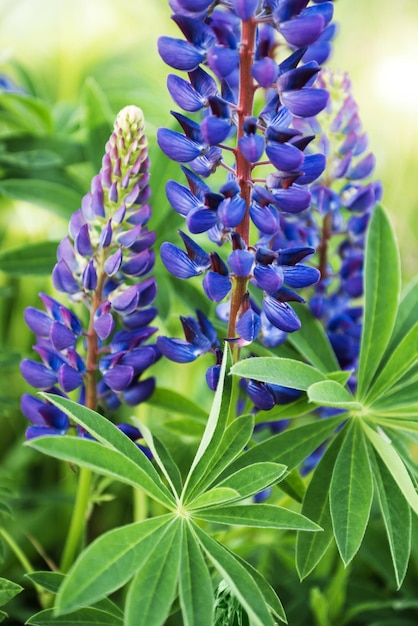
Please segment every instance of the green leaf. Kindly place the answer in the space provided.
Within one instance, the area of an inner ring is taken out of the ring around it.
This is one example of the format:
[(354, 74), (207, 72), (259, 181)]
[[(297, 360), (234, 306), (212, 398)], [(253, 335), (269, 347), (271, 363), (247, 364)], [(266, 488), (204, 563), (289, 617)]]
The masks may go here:
[(389, 342), (395, 322), (398, 306), (400, 286), (400, 267), (399, 254), (395, 234), (388, 218), (382, 207), (378, 206), (374, 210), (369, 226), (365, 254), (364, 285), (364, 318), (359, 359), (358, 382), (358, 399), (364, 398)]
[(325, 380), (326, 376), (316, 369), (300, 361), (285, 358), (275, 357), (257, 357), (243, 360), (235, 364), (231, 369), (231, 374), (264, 382), (281, 385), (301, 390), (307, 390), (309, 386), (317, 382)]
[(224, 503), (233, 500), (238, 500), (242, 498), (239, 492), (231, 488), (227, 487), (216, 487), (204, 492), (187, 504), (187, 509), (191, 511), (195, 509), (204, 508)]
[(170, 454), (162, 442), (152, 435), (149, 429), (143, 423), (139, 422), (140, 431), (144, 439), (151, 451), (156, 462), (165, 476), (173, 491), (178, 497), (181, 494), (183, 483), (180, 471)]
[(327, 379), (336, 381), (337, 382), (344, 386), (348, 381), (351, 376), (354, 372), (356, 370), (353, 369), (349, 370), (343, 370), (332, 372), (327, 373)]
[(23, 587), (9, 580), (0, 577), (0, 606), (2, 606), (8, 602), (14, 597), (20, 593), (23, 589)]
[(194, 512), (193, 516), (199, 519), (223, 524), (248, 526), (262, 528), (289, 529), (295, 530), (316, 531), (322, 530), (318, 525), (302, 515), (293, 511), (279, 506), (260, 503), (262, 504), (253, 504), (220, 506)]
[(192, 494), (193, 490), (201, 479), (208, 471), (212, 467), (214, 460), (214, 455), (222, 439), (227, 423), (231, 398), (232, 388), (232, 378), (226, 374), (230, 367), (231, 363), (230, 349), (225, 343), (223, 358), (220, 375), (207, 424), (201, 441), (192, 464), (184, 485), (184, 500)]
[(300, 331), (288, 335), (288, 341), (315, 367), (325, 373), (340, 369), (337, 358), (322, 324), (316, 319), (306, 305), (296, 303), (292, 304), (302, 324)]
[(7, 250), (0, 251), (0, 271), (10, 275), (18, 276), (33, 275), (50, 275), (57, 260), (57, 250), (58, 242), (50, 241), (28, 244), (24, 246)]
[(280, 489), (296, 501), (300, 503), (302, 502), (304, 495), (306, 491), (306, 485), (298, 470), (294, 469), (286, 475), (284, 479), (281, 480), (280, 485)]
[(279, 462), (286, 466), (289, 472), (299, 465), (312, 452), (318, 447), (333, 433), (335, 429), (341, 422), (343, 418), (338, 416), (333, 418), (329, 418), (325, 420), (317, 420), (306, 425), (295, 428), (288, 429), (277, 435), (273, 436), (249, 449), (237, 459), (223, 472), (222, 476), (229, 475), (242, 467), (249, 466), (254, 463), (268, 461)]
[(389, 471), (379, 456), (374, 453), (371, 456), (373, 464), (373, 473), (380, 507), (388, 538), (398, 589), (400, 588), (406, 573), (411, 549), (411, 530), (412, 524), (410, 508), (403, 495)]
[(212, 583), (208, 568), (203, 557), (201, 549), (189, 524), (186, 524), (184, 528), (181, 550), (179, 575), (179, 595), (183, 618), (184, 626), (213, 626), (213, 612), (214, 604), (213, 600)]
[(41, 100), (26, 94), (16, 94), (8, 92), (0, 93), (0, 106), (3, 110), (0, 117), (6, 116), (23, 129), (37, 135), (47, 134), (52, 131), (52, 120), (50, 110), (46, 103)]
[(123, 624), (123, 619), (116, 616), (103, 610), (91, 607), (92, 608), (83, 608), (69, 615), (63, 616), (56, 616), (54, 609), (46, 609), (34, 615), (27, 620), (26, 624), (34, 626), (43, 626), (51, 624), (62, 626), (118, 626)]
[(63, 159), (56, 152), (43, 148), (38, 148), (40, 149), (27, 150), (17, 152), (7, 153), (0, 152), (0, 164), (17, 168), (28, 169), (32, 170), (57, 167), (63, 165)]
[(418, 279), (414, 283), (410, 284), (402, 295), (398, 310), (396, 319), (388, 350), (389, 355), (394, 347), (398, 346), (398, 345), (409, 331), (416, 323), (417, 317), (418, 295)]
[(144, 475), (145, 484), (149, 486), (154, 483), (154, 494), (159, 494), (160, 501), (167, 505), (170, 501), (170, 506), (174, 502), (173, 497), (161, 480), (155, 469), (141, 450), (131, 440), (106, 418), (98, 413), (88, 408), (66, 398), (61, 397), (55, 394), (50, 394), (42, 393), (41, 395), (64, 412), (70, 419), (84, 428), (96, 439), (103, 444), (112, 449), (119, 452), (132, 462), (136, 464)]
[(30, 203), (39, 206), (56, 214), (61, 217), (68, 219), (73, 212), (80, 206), (81, 198), (81, 194), (72, 188), (59, 183), (40, 179), (7, 179), (0, 181), (0, 194), (13, 199)]
[(341, 557), (346, 565), (351, 561), (361, 544), (369, 517), (373, 494), (373, 483), (369, 459), (363, 431), (360, 423), (356, 420), (347, 426), (344, 440), (335, 463), (330, 489), (330, 508), (335, 537)]
[(238, 599), (248, 614), (253, 626), (274, 626), (274, 622), (267, 605), (265, 599), (253, 578), (246, 568), (235, 558), (236, 557), (196, 525), (193, 525), (196, 534), (200, 543), (217, 570), (228, 584), (234, 594)]
[(148, 559), (139, 570), (129, 588), (125, 608), (125, 626), (163, 626), (168, 615), (175, 596), (179, 573), (180, 557), (180, 552), (182, 541), (182, 522), (179, 518), (171, 523), (170, 527), (159, 542), (156, 550), (152, 553), (152, 558)]
[(366, 424), (364, 424), (364, 429), (367, 436), (379, 456), (383, 462), (412, 509), (418, 516), (418, 496), (413, 483), (405, 466), (401, 458), (388, 438), (383, 434), (379, 434)]
[(89, 158), (93, 165), (94, 171), (98, 171), (102, 164), (102, 160), (105, 149), (105, 145), (108, 140), (113, 128), (113, 124), (115, 116), (113, 112), (106, 96), (96, 81), (92, 77), (88, 77), (83, 85), (82, 98), (85, 112), (85, 116), (84, 120), (88, 138), (87, 147)]
[(91, 605), (124, 585), (153, 554), (167, 530), (170, 523), (173, 519), (171, 515), (164, 515), (111, 530), (96, 539), (81, 554), (67, 575), (57, 597), (56, 610), (60, 615), (66, 614), (83, 606)]
[(287, 623), (286, 615), (282, 604), (275, 591), (261, 573), (257, 570), (249, 563), (234, 553), (232, 556), (245, 568), (253, 579), (263, 596), (266, 603), (275, 617), (285, 623)]
[(393, 351), (382, 370), (378, 374), (372, 385), (367, 397), (368, 403), (380, 396), (384, 395), (392, 387), (418, 362), (418, 323), (416, 323), (403, 338)]
[(242, 498), (247, 498), (280, 481), (286, 472), (286, 466), (280, 464), (269, 462), (259, 462), (246, 467), (241, 468), (217, 484), (218, 487), (228, 487), (238, 492)]
[(147, 404), (167, 410), (171, 414), (180, 414), (184, 417), (186, 416), (194, 418), (199, 418), (199, 422), (204, 419), (206, 424), (207, 416), (207, 412), (200, 406), (195, 403), (188, 398), (170, 389), (162, 388), (157, 388), (153, 393), (151, 397), (147, 400)]
[(333, 380), (327, 380), (312, 384), (307, 391), (309, 400), (321, 406), (327, 406), (350, 410), (360, 410), (363, 406), (354, 400), (352, 394), (348, 392), (346, 388), (339, 383)]
[(152, 498), (171, 508), (175, 505), (169, 492), (164, 491), (150, 476), (144, 469), (138, 466), (135, 462), (116, 450), (108, 448), (100, 443), (86, 439), (80, 439), (76, 437), (60, 436), (46, 436), (30, 440), (25, 444), (50, 456), (87, 467), (99, 473), (133, 486), (140, 487)]
[(329, 492), (332, 475), (336, 459), (340, 449), (344, 434), (340, 433), (334, 440), (324, 454), (314, 471), (303, 501), (302, 514), (316, 523), (324, 530), (320, 533), (312, 533), (298, 532), (296, 546), (296, 567), (301, 580), (309, 575), (318, 563), (332, 541), (333, 535), (333, 530), (329, 504)]
[[(254, 425), (254, 415), (244, 415), (235, 419), (226, 429), (218, 448), (213, 456), (210, 470), (204, 475), (198, 485), (199, 489), (198, 492), (202, 493), (207, 487), (213, 483), (220, 474), (238, 455), (242, 453), (253, 433)], [(193, 493), (196, 494), (196, 488)]]

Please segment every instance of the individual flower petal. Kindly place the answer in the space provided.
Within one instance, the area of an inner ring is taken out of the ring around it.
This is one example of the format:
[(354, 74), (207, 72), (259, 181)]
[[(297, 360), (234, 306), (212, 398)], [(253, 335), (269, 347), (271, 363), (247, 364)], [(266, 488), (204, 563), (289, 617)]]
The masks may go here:
[(239, 225), (244, 218), (246, 211), (246, 202), (238, 193), (235, 197), (226, 197), (220, 204), (218, 208), (218, 216), (221, 222), (228, 228), (233, 228)]
[(161, 57), (167, 65), (179, 70), (191, 71), (198, 67), (205, 59), (205, 53), (192, 44), (186, 41), (166, 36), (162, 36), (157, 40), (158, 50)]
[(99, 338), (103, 340), (108, 338), (112, 332), (114, 328), (115, 324), (113, 317), (110, 313), (105, 313), (94, 320), (94, 328)]
[(40, 337), (49, 337), (50, 328), (52, 323), (51, 318), (44, 312), (37, 309), (33, 307), (27, 307), (24, 312), (24, 319), (26, 323), (30, 330)]
[(236, 276), (245, 277), (249, 276), (252, 270), (254, 262), (254, 257), (253, 253), (247, 250), (242, 250), (238, 249), (232, 251), (228, 258), (228, 263), (231, 270)]
[(103, 379), (106, 385), (111, 389), (116, 392), (123, 391), (131, 382), (133, 378), (134, 373), (134, 369), (130, 366), (124, 365), (116, 365), (110, 369), (103, 375)]
[(49, 336), (52, 344), (54, 348), (58, 351), (64, 350), (69, 347), (74, 347), (76, 340), (76, 336), (73, 331), (63, 324), (57, 321), (54, 321), (51, 326)]
[(264, 139), (261, 135), (257, 134), (252, 134), (245, 136), (241, 137), (238, 141), (238, 146), (240, 150), (246, 159), (248, 161), (252, 163), (259, 161), (264, 151), (265, 145)]
[(287, 189), (282, 189), (274, 190), (274, 204), (279, 210), (290, 213), (299, 213), (310, 206), (311, 198), (310, 191), (293, 186)]
[(224, 119), (213, 115), (207, 115), (202, 122), (200, 126), (201, 127), (202, 135), (206, 143), (210, 145), (216, 145), (225, 141), (233, 128), (228, 119)]
[(254, 380), (250, 380), (246, 390), (249, 397), (254, 404), (257, 409), (267, 411), (272, 409), (275, 404), (274, 397), (265, 384)]
[(155, 379), (151, 377), (145, 380), (133, 383), (121, 392), (122, 397), (125, 403), (129, 406), (135, 406), (140, 403), (144, 402), (151, 396), (154, 391), (155, 387)]
[(189, 212), (186, 218), (186, 223), (190, 232), (193, 234), (197, 234), (205, 232), (212, 228), (216, 225), (217, 221), (217, 217), (216, 212), (209, 209), (205, 207), (201, 208), (197, 207)]
[(123, 256), (122, 249), (118, 248), (111, 256), (107, 258), (103, 266), (104, 270), (108, 276), (112, 276), (116, 274), (119, 270), (122, 262)]
[(282, 286), (284, 278), (283, 271), (279, 266), (273, 265), (257, 265), (254, 269), (254, 276), (257, 286), (268, 293), (274, 293)]
[(47, 390), (57, 383), (57, 376), (55, 372), (43, 364), (29, 359), (23, 359), (20, 365), (20, 370), (23, 377), (29, 384), (35, 388), (42, 390)]
[(251, 73), (260, 86), (267, 89), (273, 86), (278, 76), (279, 72), (279, 68), (277, 63), (272, 59), (268, 57), (263, 58), (254, 62), (251, 68)]
[(201, 155), (204, 151), (205, 147), (201, 144), (199, 144), (179, 132), (164, 128), (159, 128), (157, 132), (157, 138), (158, 144), (162, 151), (171, 159), (178, 162), (190, 162)]
[(175, 362), (184, 363), (191, 362), (197, 359), (204, 352), (201, 347), (192, 344), (187, 341), (180, 339), (170, 338), (161, 336), (157, 338), (157, 347), (164, 356)]
[(318, 153), (314, 154), (305, 156), (301, 169), (303, 172), (302, 176), (298, 177), (297, 182), (300, 185), (304, 185), (312, 183), (315, 180), (324, 172), (326, 165), (326, 157), (322, 154)]
[(294, 115), (302, 117), (311, 117), (316, 115), (325, 108), (329, 99), (329, 95), (328, 90), (316, 88), (307, 88), (309, 87), (298, 90), (283, 92), (281, 95), (283, 103)]
[(375, 165), (375, 157), (373, 153), (370, 153), (350, 169), (347, 176), (350, 180), (354, 180), (361, 179), (369, 177), (372, 173), (374, 169)]
[(250, 207), (250, 217), (253, 222), (258, 229), (263, 233), (268, 234), (274, 234), (277, 230), (279, 226), (278, 221), (278, 216), (275, 208), (271, 206), (262, 206), (253, 201)]
[(320, 271), (316, 268), (305, 265), (297, 264), (296, 265), (283, 267), (284, 282), (289, 286), (293, 288), (301, 288), (310, 286), (318, 282), (321, 276)]
[(293, 332), (300, 329), (301, 325), (300, 321), (294, 310), (285, 302), (280, 302), (273, 297), (268, 295), (264, 298), (263, 305), (264, 312), (267, 318), (275, 327), (286, 332)]
[(61, 260), (54, 266), (52, 274), (52, 279), (54, 286), (57, 290), (72, 294), (76, 293), (80, 291), (80, 287), (67, 263), (63, 260)]
[(253, 16), (258, 5), (258, 0), (232, 0), (232, 6), (234, 10), (239, 17), (243, 21), (247, 21)]
[(231, 282), (228, 276), (224, 276), (213, 271), (209, 271), (205, 276), (202, 283), (205, 293), (208, 298), (213, 301), (218, 302), (224, 298), (229, 292), (231, 288)]
[(64, 363), (58, 370), (58, 381), (63, 390), (67, 393), (72, 391), (80, 386), (83, 382), (83, 378), (80, 372), (68, 365)]
[(160, 252), (161, 260), (168, 271), (178, 278), (186, 279), (200, 274), (207, 270), (210, 266), (209, 255), (205, 264), (200, 265), (190, 258), (188, 254), (170, 242), (165, 242), (161, 245)]
[(96, 289), (98, 281), (97, 274), (94, 261), (95, 260), (91, 259), (86, 266), (83, 271), (82, 276), (82, 282), (84, 289), (92, 291)]
[(302, 165), (304, 158), (303, 152), (294, 146), (288, 143), (272, 142), (268, 141), (265, 149), (268, 157), (272, 163), (277, 169), (287, 171), (297, 170)]
[(236, 332), (243, 341), (246, 346), (256, 340), (259, 334), (261, 327), (261, 323), (259, 315), (250, 307), (239, 319), (236, 325)]
[(288, 21), (282, 22), (280, 25), (280, 32), (289, 44), (298, 47), (306, 46), (312, 44), (320, 35), (325, 26), (325, 20), (323, 16), (319, 14), (309, 15), (303, 15), (303, 14)]

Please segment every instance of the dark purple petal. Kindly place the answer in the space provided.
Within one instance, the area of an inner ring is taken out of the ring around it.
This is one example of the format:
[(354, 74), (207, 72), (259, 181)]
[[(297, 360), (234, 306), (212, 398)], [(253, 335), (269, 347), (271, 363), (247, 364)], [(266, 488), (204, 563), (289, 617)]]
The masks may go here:
[(77, 370), (70, 366), (64, 363), (58, 370), (58, 381), (62, 388), (66, 393), (72, 391), (80, 386), (83, 382), (83, 378), (81, 374)]
[(216, 391), (217, 386), (219, 381), (221, 366), (219, 365), (214, 365), (210, 367), (209, 367), (207, 371), (206, 372), (206, 381), (208, 386), (212, 391)]
[(373, 153), (370, 153), (350, 169), (347, 176), (350, 180), (354, 180), (361, 179), (369, 177), (372, 173), (374, 169), (375, 165), (375, 157)]
[(274, 398), (272, 394), (264, 384), (257, 381), (250, 380), (246, 390), (249, 397), (254, 404), (258, 409), (267, 411), (273, 408), (275, 404)]
[(113, 330), (115, 325), (113, 317), (110, 313), (106, 313), (95, 319), (94, 324), (94, 328), (99, 338), (103, 340), (108, 338)]
[(216, 225), (217, 221), (217, 216), (216, 212), (204, 207), (203, 208), (197, 207), (189, 212), (186, 219), (186, 223), (190, 232), (193, 234), (197, 234), (205, 232), (212, 228)]
[(303, 152), (291, 144), (285, 143), (272, 142), (268, 141), (266, 147), (266, 153), (271, 162), (277, 169), (287, 171), (297, 170), (302, 165), (304, 158)]
[(235, 275), (242, 277), (247, 277), (251, 272), (253, 266), (254, 260), (254, 255), (250, 251), (237, 249), (237, 250), (232, 251), (228, 258), (228, 263), (231, 270)]
[(161, 353), (167, 358), (173, 361), (181, 363), (185, 363), (194, 361), (202, 354), (205, 352), (200, 346), (193, 345), (185, 340), (161, 336), (157, 338), (157, 346)]
[(26, 323), (30, 330), (35, 333), (35, 335), (46, 338), (49, 337), (49, 333), (52, 322), (51, 318), (44, 312), (37, 309), (33, 307), (27, 307), (24, 312), (24, 318)]
[(100, 236), (100, 246), (101, 248), (105, 248), (109, 246), (112, 240), (112, 225), (111, 220), (109, 220), (106, 225), (103, 229)]
[(326, 165), (326, 157), (322, 154), (319, 153), (305, 156), (301, 169), (303, 171), (303, 175), (298, 178), (297, 181), (298, 184), (303, 185), (310, 184), (315, 180), (322, 174), (325, 169)]
[(283, 267), (284, 281), (287, 285), (293, 288), (301, 288), (310, 286), (318, 282), (321, 276), (319, 270), (313, 267), (298, 264), (294, 266)]
[(112, 307), (117, 311), (123, 314), (127, 314), (131, 313), (135, 310), (138, 305), (139, 298), (139, 294), (138, 285), (133, 285), (129, 287), (124, 291), (115, 296), (112, 300)]
[(250, 308), (241, 316), (236, 325), (236, 331), (240, 338), (244, 340), (247, 345), (252, 342), (256, 340), (260, 331), (261, 325), (260, 317), (254, 310)]
[(31, 426), (26, 429), (25, 434), (26, 440), (30, 440), (35, 438), (40, 437), (51, 435), (63, 435), (67, 432), (67, 428), (65, 429), (58, 429), (50, 427), (38, 426)]
[(241, 137), (238, 141), (238, 146), (243, 155), (249, 162), (254, 163), (259, 161), (264, 151), (265, 146), (264, 137), (258, 134), (253, 134)]
[(121, 394), (125, 403), (130, 406), (135, 406), (141, 403), (146, 401), (152, 394), (155, 388), (155, 379), (151, 377), (145, 380), (137, 382), (132, 384), (126, 389)]
[(203, 137), (206, 143), (210, 145), (216, 145), (223, 142), (228, 136), (233, 128), (228, 119), (224, 119), (213, 115), (207, 115), (200, 125)]
[(375, 201), (375, 194), (372, 185), (368, 185), (360, 188), (353, 193), (349, 195), (348, 200), (344, 201), (344, 206), (351, 211), (359, 212), (363, 213), (372, 207)]
[(266, 57), (255, 62), (252, 66), (251, 71), (252, 75), (257, 82), (262, 87), (267, 89), (273, 86), (278, 77), (279, 69), (277, 64), (272, 58)]
[(82, 256), (86, 257), (90, 257), (93, 253), (93, 249), (91, 243), (88, 224), (83, 224), (79, 230), (75, 238), (74, 242), (74, 246), (77, 252)]
[(200, 265), (193, 260), (182, 250), (170, 242), (165, 242), (161, 245), (160, 252), (161, 260), (168, 271), (178, 278), (185, 279), (198, 275), (207, 270), (210, 265), (209, 258), (207, 255), (207, 261), (205, 265)]
[(301, 325), (300, 321), (294, 310), (285, 302), (281, 302), (270, 296), (266, 296), (264, 299), (263, 306), (267, 319), (277, 328), (286, 332), (293, 332), (300, 329)]
[(74, 277), (72, 271), (64, 260), (60, 260), (53, 268), (52, 276), (52, 280), (55, 288), (60, 291), (72, 294), (76, 293), (80, 291), (80, 287), (78, 283)]
[(163, 36), (158, 39), (158, 50), (161, 57), (166, 64), (176, 69), (190, 71), (198, 67), (205, 59), (205, 53), (187, 41), (166, 36)]
[(298, 263), (307, 256), (315, 253), (315, 248), (308, 246), (304, 246), (300, 247), (294, 246), (296, 247), (290, 248), (282, 249), (278, 251), (278, 255), (277, 262), (281, 265), (286, 265), (290, 266)]
[(274, 234), (277, 230), (279, 225), (278, 222), (278, 216), (275, 208), (270, 206), (261, 206), (258, 204), (253, 202), (250, 207), (250, 215), (251, 219), (257, 228), (263, 233), (270, 234)]
[(96, 289), (98, 280), (96, 271), (94, 261), (95, 260), (91, 259), (86, 266), (83, 271), (82, 276), (82, 282), (84, 289), (93, 291)]
[(282, 286), (284, 278), (282, 269), (280, 267), (273, 265), (257, 265), (254, 271), (254, 277), (256, 281), (257, 286), (261, 289), (269, 293), (274, 293)]
[(246, 209), (246, 203), (244, 199), (237, 194), (234, 198), (225, 198), (218, 207), (218, 216), (221, 222), (228, 228), (233, 228), (239, 225), (242, 221), (245, 215)]
[(188, 82), (176, 75), (170, 74), (167, 79), (167, 86), (170, 94), (175, 103), (183, 109), (189, 112), (195, 112), (203, 108), (205, 104), (205, 98), (200, 95)]
[(20, 365), (20, 370), (23, 377), (31, 386), (41, 390), (46, 390), (52, 387), (57, 381), (57, 376), (55, 372), (41, 363), (33, 361), (29, 359), (23, 359)]
[(306, 46), (312, 44), (320, 35), (325, 26), (325, 21), (323, 16), (319, 14), (305, 16), (301, 15), (291, 20), (280, 23), (280, 32), (289, 44), (298, 47)]
[(311, 117), (316, 115), (325, 108), (329, 98), (329, 94), (327, 90), (323, 89), (309, 88), (305, 88), (295, 91), (289, 91), (282, 93), (282, 99), (283, 103), (294, 115), (302, 117)]
[(299, 213), (309, 207), (311, 202), (311, 195), (309, 191), (293, 186), (287, 189), (279, 189), (274, 191), (275, 205), (279, 210), (290, 213)]
[(139, 329), (151, 323), (156, 316), (158, 312), (157, 307), (151, 307), (148, 309), (137, 311), (129, 315), (123, 317), (123, 322), (125, 327), (129, 329)]
[(189, 162), (200, 156), (204, 150), (204, 146), (195, 142), (179, 132), (164, 128), (159, 128), (157, 132), (157, 140), (160, 148), (168, 157), (177, 162)]
[(229, 277), (222, 275), (212, 271), (209, 271), (205, 276), (202, 283), (205, 292), (208, 298), (213, 301), (218, 302), (222, 300), (229, 292), (231, 288), (231, 282)]
[(191, 209), (203, 206), (199, 199), (185, 186), (173, 180), (169, 180), (166, 185), (166, 192), (167, 198), (174, 209), (181, 215), (185, 217)]
[(123, 391), (131, 382), (133, 378), (134, 374), (134, 370), (131, 366), (117, 365), (110, 369), (104, 374), (103, 379), (106, 385), (111, 389), (116, 392)]
[(295, 90), (299, 90), (306, 86), (310, 86), (313, 78), (319, 72), (320, 68), (317, 63), (313, 61), (302, 66), (286, 72), (280, 75), (277, 81), (277, 86), (279, 93), (292, 91)]
[(144, 372), (149, 367), (155, 362), (158, 355), (154, 346), (142, 346), (132, 350), (123, 355), (119, 361), (118, 366), (128, 366), (133, 367), (134, 375), (138, 376)]
[(121, 248), (118, 248), (116, 252), (114, 252), (111, 256), (107, 258), (104, 264), (104, 270), (108, 276), (112, 276), (116, 274), (119, 270), (123, 259), (123, 254)]
[(154, 264), (155, 260), (155, 256), (154, 251), (144, 250), (137, 254), (132, 256), (123, 264), (121, 268), (122, 272), (131, 276), (142, 276), (149, 272), (152, 268)]
[(208, 56), (208, 64), (213, 71), (220, 79), (225, 78), (236, 68), (238, 67), (239, 61), (239, 55), (237, 50), (218, 45), (213, 45), (209, 51)]
[(57, 321), (54, 321), (51, 326), (50, 331), (50, 339), (53, 346), (57, 351), (63, 350), (69, 347), (74, 347), (76, 340), (76, 336), (73, 331), (68, 328), (68, 327)]

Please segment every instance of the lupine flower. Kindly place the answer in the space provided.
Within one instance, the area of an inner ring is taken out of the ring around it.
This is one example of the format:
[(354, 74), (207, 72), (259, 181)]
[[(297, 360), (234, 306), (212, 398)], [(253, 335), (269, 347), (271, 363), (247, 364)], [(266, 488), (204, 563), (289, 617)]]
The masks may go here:
[[(95, 410), (99, 407), (105, 411), (117, 408), (122, 401), (132, 406), (147, 399), (154, 389), (154, 378), (143, 378), (145, 370), (161, 356), (156, 345), (147, 342), (157, 329), (150, 325), (157, 312), (152, 304), (156, 294), (155, 280), (150, 274), (154, 264), (154, 254), (151, 248), (156, 236), (146, 228), (151, 212), (147, 202), (149, 195), (149, 163), (142, 111), (134, 106), (128, 106), (119, 113), (106, 148), (99, 174), (93, 178), (90, 192), (82, 199), (81, 208), (71, 216), (68, 236), (61, 241), (57, 253), (57, 260), (52, 276), (55, 289), (66, 294), (75, 307), (74, 311), (46, 294), (40, 294), (45, 310), (28, 307), (25, 312), (25, 321), (37, 338), (34, 348), (41, 360), (24, 359), (21, 364), (21, 372), (26, 381), (35, 388), (62, 395), (78, 390), (78, 401)], [(50, 404), (25, 394), (22, 399), (22, 411), (32, 423), (27, 432), (28, 438), (45, 433), (65, 433), (70, 426), (67, 417)], [(120, 425), (121, 429), (135, 440), (141, 434), (127, 425)]]
[[(329, 97), (327, 89), (314, 85), (320, 69), (311, 48), (321, 38), (329, 45), (333, 6), (331, 2), (283, 2), (250, 0), (222, 3), (173, 0), (170, 5), (184, 38), (161, 37), (158, 44), (160, 55), (169, 66), (187, 72), (187, 79), (170, 73), (167, 85), (174, 102), (188, 113), (201, 112), (201, 122), (174, 111), (176, 129), (160, 128), (157, 134), (159, 146), (166, 155), (181, 164), (186, 184), (169, 180), (166, 190), (171, 205), (185, 220), (185, 225), (191, 235), (207, 233), (209, 240), (219, 247), (230, 244), (230, 253), (207, 252), (181, 230), (180, 234), (186, 251), (169, 241), (161, 246), (161, 258), (166, 268), (177, 278), (186, 279), (202, 275), (204, 292), (210, 300), (228, 307), (228, 340), (238, 347), (250, 344), (262, 334), (271, 342), (272, 336), (299, 330), (300, 322), (290, 302), (303, 300), (296, 290), (315, 284), (320, 278), (319, 270), (301, 262), (313, 254), (314, 248), (308, 244), (289, 251), (287, 246), (272, 246), (283, 215), (300, 214), (309, 208), (311, 201), (309, 186), (325, 169), (325, 157), (322, 153), (310, 154), (306, 150), (314, 136), (305, 134), (293, 124), (294, 115), (301, 118), (314, 116), (326, 106)], [(158, 338), (158, 347), (165, 356), (174, 360), (190, 360), (207, 351), (217, 354), (218, 346), (202, 336), (199, 319), (182, 318), (186, 339)], [(226, 182), (215, 190), (205, 181), (219, 168), (227, 169)], [(264, 90), (265, 106), (255, 99), (256, 90)], [(250, 241), (251, 221), (258, 232), (258, 240)], [(207, 376), (213, 386), (217, 369), (216, 364)], [(308, 52), (311, 56), (306, 64), (301, 60)], [(190, 340), (190, 327), (197, 329)], [(327, 55), (318, 43), (322, 58)]]

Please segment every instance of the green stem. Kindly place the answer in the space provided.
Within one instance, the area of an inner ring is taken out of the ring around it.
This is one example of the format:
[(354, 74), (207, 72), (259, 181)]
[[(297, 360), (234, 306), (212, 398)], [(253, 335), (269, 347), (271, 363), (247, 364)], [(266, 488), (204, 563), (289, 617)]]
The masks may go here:
[(146, 495), (143, 490), (138, 488), (134, 488), (133, 493), (133, 517), (135, 522), (144, 521), (148, 516), (148, 499)]
[(80, 545), (80, 540), (84, 530), (86, 522), (86, 518), (89, 502), (92, 473), (88, 468), (81, 467), (78, 478), (78, 483), (76, 497), (70, 525), (62, 557), (61, 568), (61, 572), (67, 572), (73, 563)]

